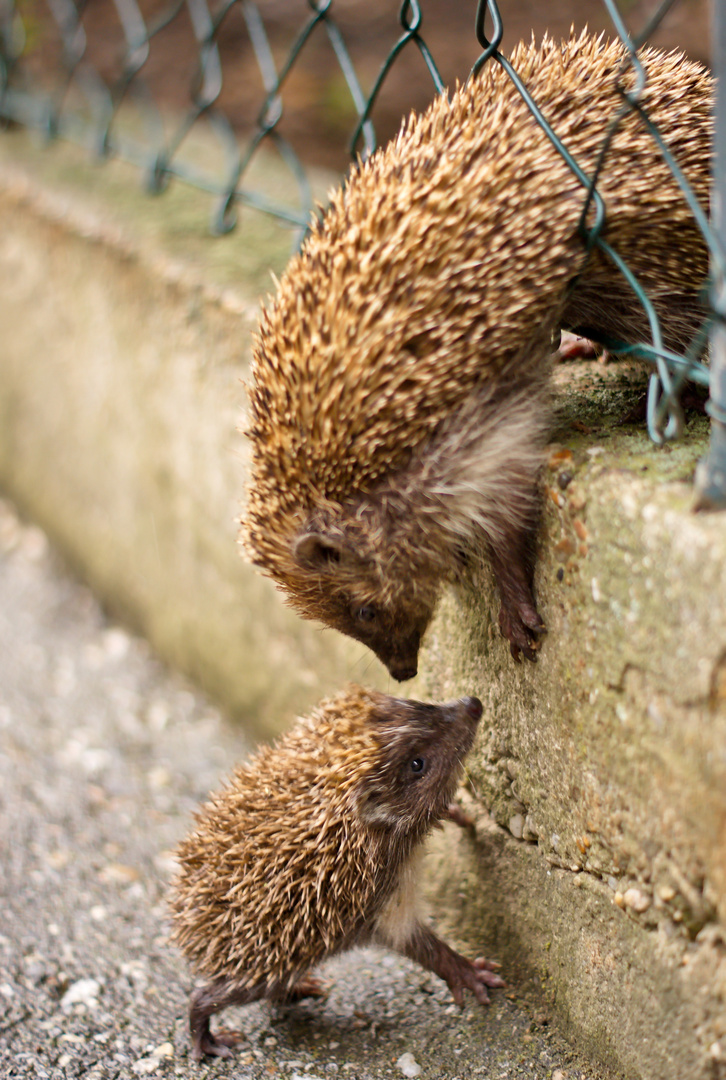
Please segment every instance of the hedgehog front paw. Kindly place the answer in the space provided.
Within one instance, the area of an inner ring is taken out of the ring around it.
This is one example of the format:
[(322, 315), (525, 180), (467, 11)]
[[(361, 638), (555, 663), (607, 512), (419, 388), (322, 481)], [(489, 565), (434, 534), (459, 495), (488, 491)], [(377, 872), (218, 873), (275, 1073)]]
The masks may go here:
[(511, 654), (516, 662), (520, 662), (521, 655), (532, 662), (536, 662), (539, 643), (538, 636), (546, 631), (545, 625), (534, 606), (526, 602), (513, 604), (508, 604), (503, 602), (500, 609), (499, 618), (500, 633), (509, 641)]
[(500, 965), (481, 956), (472, 961), (455, 952), (455, 959), (446, 975), (446, 980), (456, 1004), (462, 1007), (464, 1002), (462, 990), (467, 989), (472, 992), (480, 1004), (485, 1005), (491, 1003), (487, 988), (502, 988), (507, 985), (497, 973)]

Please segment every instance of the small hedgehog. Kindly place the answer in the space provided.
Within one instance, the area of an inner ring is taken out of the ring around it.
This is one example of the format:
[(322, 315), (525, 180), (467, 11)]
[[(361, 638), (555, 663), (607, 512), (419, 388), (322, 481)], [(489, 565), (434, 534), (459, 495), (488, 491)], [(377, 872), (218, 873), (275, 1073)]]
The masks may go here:
[(487, 987), (504, 986), (491, 963), (481, 958), (472, 962), (449, 948), (418, 916), (416, 868), (425, 835), (448, 811), (483, 709), (478, 699), (469, 697), (447, 705), (422, 704), (354, 687), (321, 705), (277, 743), (258, 752), (198, 813), (196, 828), (177, 850), (180, 870), (169, 899), (174, 921), (172, 937), (207, 984), (193, 992), (190, 1004), (190, 1027), (195, 1059), (206, 1054), (227, 1057), (237, 1035), (210, 1031), (210, 1017), (227, 1006), (262, 999), (281, 1001), (321, 992), (308, 971), (326, 958), (361, 944), (378, 943), (400, 952), (445, 979), (459, 1005), (467, 987), (483, 1005), (488, 1002)]
[[(579, 228), (585, 191), (538, 125), (501, 67), (492, 62), (449, 100), (442, 94), (422, 116), (411, 116), (396, 139), (354, 170), (291, 264), (261, 317), (254, 345), (254, 382), (250, 389), (252, 465), (242, 538), (254, 562), (276, 581), (300, 615), (320, 620), (370, 646), (398, 681), (416, 675), (419, 646), (444, 583), (457, 583), (488, 554), (501, 600), (499, 624), (515, 658), (535, 659), (543, 626), (533, 594), (534, 539), (538, 520), (537, 477), (552, 416), (550, 361), (552, 335), (562, 328), (601, 342), (649, 340), (649, 323), (635, 295), (614, 263), (596, 248), (587, 254)], [(706, 246), (683, 196), (643, 120), (632, 111), (621, 122), (607, 152), (598, 185), (608, 207), (604, 237), (636, 273), (662, 321), (665, 347), (682, 351), (704, 315), (701, 295), (709, 268)], [(566, 41), (518, 46), (511, 61), (555, 131), (587, 173), (593, 173), (610, 122), (623, 104), (616, 82), (625, 47), (586, 34)], [(712, 116), (712, 80), (704, 68), (679, 54), (646, 49), (639, 55), (648, 80), (641, 100), (705, 208), (708, 204)], [(621, 77), (627, 87), (635, 82), (631, 70)]]

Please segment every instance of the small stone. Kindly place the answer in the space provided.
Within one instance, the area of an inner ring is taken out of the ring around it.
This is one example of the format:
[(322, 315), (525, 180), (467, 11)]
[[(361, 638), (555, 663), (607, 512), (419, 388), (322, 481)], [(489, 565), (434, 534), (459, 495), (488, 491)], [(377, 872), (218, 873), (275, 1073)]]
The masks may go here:
[(22, 551), (29, 560), (36, 562), (44, 558), (47, 553), (49, 546), (47, 536), (41, 529), (36, 526), (28, 526), (22, 529), (21, 534), (20, 546)]
[(118, 864), (108, 864), (99, 872), (98, 877), (103, 883), (110, 884), (129, 884), (139, 879), (139, 872), (134, 868), (126, 865)]
[(552, 452), (548, 460), (548, 466), (551, 471), (555, 471), (561, 467), (571, 465), (573, 461), (573, 456), (571, 450), (563, 447)]
[(160, 790), (169, 786), (171, 782), (171, 775), (168, 769), (163, 766), (156, 766), (149, 771), (147, 775), (150, 787), (156, 790)]
[(159, 732), (164, 731), (171, 716), (171, 709), (167, 702), (162, 700), (158, 700), (151, 704), (147, 713), (147, 720), (152, 730)]
[(61, 1007), (64, 1012), (69, 1011), (75, 1005), (80, 1004), (90, 1008), (97, 1007), (97, 999), (101, 989), (100, 981), (90, 978), (79, 980), (71, 984), (61, 1000)]
[(130, 644), (130, 637), (126, 632), (118, 628), (112, 628), (105, 631), (102, 636), (103, 649), (108, 657), (115, 660), (122, 659), (127, 654)]
[(641, 913), (645, 911), (650, 907), (651, 899), (647, 894), (636, 888), (629, 888), (623, 895), (623, 901), (626, 906), (637, 913)]
[(571, 556), (575, 554), (576, 548), (574, 542), (568, 537), (562, 537), (554, 546), (555, 559), (559, 562), (565, 563)]
[(154, 1049), (151, 1056), (158, 1059), (163, 1058), (172, 1058), (174, 1055), (174, 1048), (172, 1043), (168, 1042), (164, 1042)]
[(570, 509), (575, 512), (581, 512), (584, 508), (586, 504), (586, 497), (584, 491), (573, 484), (569, 486), (568, 499)]
[(564, 1070), (556, 1069), (552, 1075), (552, 1080), (566, 1080), (567, 1074)]
[(61, 849), (49, 853), (46, 858), (48, 865), (53, 869), (58, 870), (62, 869), (68, 864), (72, 857), (72, 853), (66, 849)]
[(657, 888), (657, 895), (663, 902), (668, 903), (672, 901), (676, 896), (676, 892), (674, 888), (668, 885), (662, 885)]
[(412, 1078), (418, 1077), (421, 1073), (421, 1067), (410, 1052), (406, 1052), (397, 1059), (396, 1066), (405, 1077)]
[(510, 833), (517, 839), (522, 839), (524, 831), (524, 825), (525, 823), (523, 815), (519, 814), (515, 814), (509, 819), (508, 826)]
[(137, 1075), (149, 1075), (157, 1071), (160, 1066), (160, 1060), (152, 1057), (145, 1057), (138, 1060), (131, 1065), (131, 1071)]
[(591, 580), (591, 590), (593, 599), (595, 603), (599, 603), (602, 599), (602, 595), (599, 584), (598, 579), (593, 577)]
[(616, 891), (613, 898), (614, 903), (621, 908), (625, 906), (624, 901), (624, 896), (620, 891)]

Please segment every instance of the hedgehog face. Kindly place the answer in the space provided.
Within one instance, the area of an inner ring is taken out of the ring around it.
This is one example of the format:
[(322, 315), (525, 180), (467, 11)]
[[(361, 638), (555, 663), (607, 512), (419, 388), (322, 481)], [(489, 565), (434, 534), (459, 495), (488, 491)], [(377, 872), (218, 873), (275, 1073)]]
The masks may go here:
[(410, 556), (401, 560), (393, 559), (382, 568), (379, 561), (366, 555), (364, 545), (356, 546), (347, 539), (317, 531), (304, 533), (294, 544), (294, 558), (297, 566), (294, 578), (288, 575), (289, 601), (306, 617), (318, 619), (370, 648), (397, 681), (409, 680), (417, 674), (419, 648), (434, 611), (439, 596), (440, 581), (422, 568), (419, 572), (411, 564)]
[(472, 745), (477, 725), (482, 713), (481, 701), (470, 696), (444, 706), (389, 698), (381, 696), (381, 704), (374, 712), (372, 720), (381, 749), (380, 765), (363, 781), (357, 799), (358, 812), (365, 825), (405, 833), (424, 832), (430, 824), (444, 816), (458, 785), (465, 757)]

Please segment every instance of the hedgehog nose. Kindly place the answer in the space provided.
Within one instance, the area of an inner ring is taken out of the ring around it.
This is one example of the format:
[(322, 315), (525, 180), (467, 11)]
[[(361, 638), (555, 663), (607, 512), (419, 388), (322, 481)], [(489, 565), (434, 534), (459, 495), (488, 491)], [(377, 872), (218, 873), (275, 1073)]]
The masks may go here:
[(389, 667), (390, 674), (395, 679), (400, 682), (406, 681), (416, 676), (417, 672), (417, 664), (403, 664), (401, 665), (393, 665)]
[(474, 721), (478, 721), (481, 717), (483, 711), (483, 707), (481, 702), (478, 698), (472, 696), (462, 698), (462, 704), (465, 710)]

